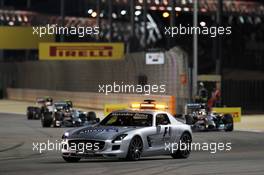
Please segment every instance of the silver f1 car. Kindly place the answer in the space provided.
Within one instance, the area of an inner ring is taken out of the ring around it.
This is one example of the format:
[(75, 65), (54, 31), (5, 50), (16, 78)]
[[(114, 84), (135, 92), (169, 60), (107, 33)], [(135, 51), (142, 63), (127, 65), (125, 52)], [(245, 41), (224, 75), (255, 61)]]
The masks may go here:
[(233, 118), (231, 114), (225, 114), (215, 113), (207, 110), (207, 108), (206, 104), (194, 103), (190, 103), (185, 106), (185, 114), (186, 124), (192, 125), (191, 126), (192, 130), (195, 131), (233, 131), (234, 125)]
[(174, 158), (187, 158), (190, 154), (190, 149), (179, 149), (173, 153), (169, 150), (165, 148), (165, 145), (169, 143), (181, 143), (190, 144), (192, 140), (192, 132), (190, 126), (183, 123), (175, 119), (173, 116), (166, 112), (154, 110), (148, 110), (144, 108), (144, 110), (127, 110), (115, 111), (111, 113), (98, 124), (94, 126), (88, 126), (70, 130), (64, 133), (62, 137), (62, 156), (65, 161), (70, 162), (77, 162), (82, 158), (87, 158), (97, 156), (101, 156), (109, 158), (119, 158), (129, 160), (139, 160), (141, 156), (170, 155)]

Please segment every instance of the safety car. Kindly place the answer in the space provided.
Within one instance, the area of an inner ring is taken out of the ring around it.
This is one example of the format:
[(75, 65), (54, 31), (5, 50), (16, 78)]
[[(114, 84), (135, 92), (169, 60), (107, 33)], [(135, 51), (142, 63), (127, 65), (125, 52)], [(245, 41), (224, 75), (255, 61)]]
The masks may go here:
[(166, 149), (167, 146), (173, 143), (180, 143), (185, 144), (185, 146), (190, 144), (192, 140), (192, 132), (190, 126), (179, 121), (170, 114), (157, 108), (158, 107), (163, 107), (159, 104), (154, 103), (151, 99), (143, 103), (137, 104), (133, 104), (132, 107), (139, 107), (131, 109), (114, 111), (108, 115), (99, 123), (92, 126), (87, 126), (69, 130), (64, 133), (62, 137), (62, 157), (67, 162), (77, 162), (83, 158), (95, 157), (116, 158), (130, 160), (134, 161), (139, 159), (144, 156), (166, 155), (170, 155), (174, 158), (187, 158), (190, 154), (190, 149), (178, 149), (174, 152), (170, 149)]

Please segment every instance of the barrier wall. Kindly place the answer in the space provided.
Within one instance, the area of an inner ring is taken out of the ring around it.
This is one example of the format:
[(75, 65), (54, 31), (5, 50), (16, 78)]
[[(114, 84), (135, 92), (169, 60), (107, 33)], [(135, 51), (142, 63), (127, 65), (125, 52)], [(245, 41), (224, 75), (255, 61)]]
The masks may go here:
[(141, 102), (147, 99), (151, 99), (155, 100), (160, 103), (165, 103), (169, 107), (168, 111), (175, 114), (175, 97), (171, 96), (163, 95), (151, 95), (145, 96), (147, 95), (125, 94), (112, 94), (106, 95), (97, 93), (83, 92), (56, 91), (50, 90), (23, 89), (7, 88), (7, 98), (11, 100), (15, 100), (35, 102), (37, 97), (45, 96), (49, 96), (55, 100), (61, 100), (68, 99), (73, 101), (74, 106), (83, 108), (96, 109), (103, 110), (105, 104), (130, 104), (134, 102)]
[(124, 59), (115, 61), (98, 60), (94, 61), (35, 61), (0, 63), (0, 79), (3, 83), (3, 89), (9, 88), (34, 89), (45, 89), (55, 91), (91, 92), (94, 93), (98, 93), (98, 85), (113, 84), (113, 82), (120, 84), (136, 85), (140, 83), (140, 77), (145, 77), (145, 83), (151, 85), (166, 85), (166, 93), (155, 93), (151, 95), (163, 95), (174, 96), (176, 101), (175, 106), (177, 113), (182, 113), (189, 96), (188, 77), (188, 58), (186, 53), (179, 48), (175, 47), (170, 50), (165, 52), (165, 60), (164, 64), (156, 65), (150, 65), (146, 64), (145, 56), (145, 52), (127, 54)]

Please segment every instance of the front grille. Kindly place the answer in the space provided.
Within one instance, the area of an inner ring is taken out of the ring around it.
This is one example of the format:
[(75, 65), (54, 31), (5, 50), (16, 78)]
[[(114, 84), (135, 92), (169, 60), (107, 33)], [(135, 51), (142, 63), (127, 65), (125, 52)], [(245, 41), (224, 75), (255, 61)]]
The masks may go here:
[(69, 140), (69, 147), (73, 148), (75, 144), (76, 151), (82, 150), (89, 151), (95, 151), (102, 150), (104, 147), (105, 143), (104, 141), (88, 140)]

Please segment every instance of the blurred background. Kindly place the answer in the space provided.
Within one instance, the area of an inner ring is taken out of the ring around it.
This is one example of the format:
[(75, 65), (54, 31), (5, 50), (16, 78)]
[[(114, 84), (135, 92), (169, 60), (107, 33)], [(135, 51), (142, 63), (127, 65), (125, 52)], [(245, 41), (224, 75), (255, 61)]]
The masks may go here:
[[(7, 95), (6, 88), (19, 88), (94, 92), (98, 92), (98, 84), (110, 83), (114, 81), (132, 84), (166, 84), (167, 88), (166, 95), (176, 96), (176, 100), (181, 102), (180, 109), (184, 103), (191, 100), (196, 93), (191, 87), (197, 88), (196, 81), (204, 81), (208, 89), (216, 88), (220, 84), (222, 104), (228, 106), (242, 107), (243, 111), (249, 113), (264, 113), (264, 4), (262, 0), (198, 0), (198, 26), (232, 26), (232, 34), (214, 38), (202, 35), (198, 35), (198, 44), (197, 65), (195, 65), (194, 37), (190, 35), (178, 35), (172, 38), (165, 35), (165, 27), (171, 26), (188, 25), (192, 26), (194, 21), (194, 0), (0, 0), (0, 27), (20, 27), (43, 26), (47, 24), (57, 24), (63, 26), (99, 26), (101, 34), (94, 36), (86, 36), (81, 38), (76, 35), (55, 36), (55, 42), (75, 42), (112, 43), (119, 42), (124, 43), (124, 60), (118, 61), (101, 60), (57, 61), (43, 61), (39, 59), (38, 47), (21, 48), (17, 47), (5, 47), (6, 43), (13, 40), (6, 41), (0, 38), (0, 87), (2, 99)], [(165, 63), (158, 65), (145, 65), (145, 56), (146, 52), (160, 52), (165, 53)], [(193, 69), (197, 69), (197, 79), (193, 79)], [(1, 30), (0, 37), (9, 35)], [(30, 42), (25, 39), (21, 42)]]

